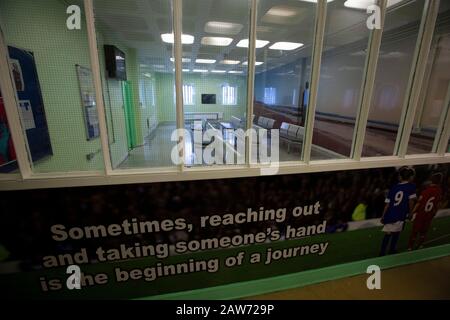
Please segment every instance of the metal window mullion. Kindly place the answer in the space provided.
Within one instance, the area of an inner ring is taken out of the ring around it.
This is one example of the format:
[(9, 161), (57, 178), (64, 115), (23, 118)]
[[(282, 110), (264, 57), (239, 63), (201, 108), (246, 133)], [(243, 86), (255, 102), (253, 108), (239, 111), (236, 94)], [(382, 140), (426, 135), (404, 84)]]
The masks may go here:
[(402, 117), (395, 146), (395, 154), (403, 158), (405, 157), (408, 147), (411, 133), (418, 103), (420, 99), (420, 93), (424, 78), (433, 37), (439, 8), (440, 0), (426, 0), (417, 43), (414, 58), (414, 63), (412, 67), (407, 93), (404, 104), (402, 113)]
[(366, 59), (363, 84), (361, 89), (360, 102), (354, 130), (351, 157), (355, 160), (360, 160), (364, 143), (368, 118), (373, 98), (373, 91), (375, 83), (378, 62), (386, 13), (387, 4), (387, 0), (380, 0), (379, 3), (381, 20), (379, 29), (373, 29), (370, 35), (368, 53)]
[[(247, 105), (246, 132), (250, 134), (253, 124), (253, 115), (254, 93), (255, 72), (256, 50), (256, 42), (257, 14), (257, 10), (258, 0), (251, 0), (250, 18), (249, 35), (248, 63), (247, 96)], [(252, 162), (251, 156), (252, 154), (252, 135), (247, 133), (246, 137), (246, 163), (250, 167)]]
[(437, 153), (443, 156), (448, 152), (448, 147), (450, 136), (450, 84), (449, 84), (446, 97), (443, 108), (442, 113), (441, 119), (437, 130), (432, 152)]
[(22, 179), (26, 179), (32, 176), (32, 162), (29, 156), (30, 155), (26, 136), (21, 123), (18, 105), (18, 98), (10, 68), (8, 49), (1, 25), (2, 21), (0, 21), (0, 86), (4, 103), (8, 124), (11, 134), (16, 155), (18, 165)]
[(318, 1), (315, 21), (313, 49), (311, 65), (310, 94), (305, 123), (305, 133), (302, 151), (302, 160), (306, 163), (310, 163), (315, 115), (317, 100), (320, 75), (321, 64), (323, 44), (326, 24), (327, 8), (327, 1)]
[(98, 116), (101, 143), (103, 158), (105, 175), (111, 175), (113, 170), (111, 161), (109, 143), (104, 102), (101, 77), (100, 65), (98, 53), (96, 30), (95, 23), (93, 3), (92, 0), (84, 0), (84, 6), (86, 18), (90, 59), (92, 71), (96, 100), (96, 104)]
[(184, 170), (185, 155), (184, 151), (185, 147), (184, 126), (183, 96), (182, 67), (182, 0), (173, 0), (173, 16), (174, 50), (175, 72), (175, 81), (176, 103), (176, 124), (179, 135), (179, 139), (177, 144), (178, 152), (180, 159), (179, 170), (182, 171)]

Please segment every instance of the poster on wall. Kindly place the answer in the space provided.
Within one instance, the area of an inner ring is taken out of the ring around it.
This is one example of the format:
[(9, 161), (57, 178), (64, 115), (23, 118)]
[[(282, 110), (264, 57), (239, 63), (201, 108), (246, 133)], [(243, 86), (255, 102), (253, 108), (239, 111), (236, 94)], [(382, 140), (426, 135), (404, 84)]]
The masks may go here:
[(14, 147), (10, 130), (7, 119), (6, 112), (2, 96), (0, 91), (0, 173), (8, 173), (14, 171), (18, 169), (15, 150)]
[[(280, 276), (374, 258), (383, 255), (394, 255), (450, 244), (450, 164), (395, 168), (385, 168), (217, 180), (190, 181), (2, 192), (0, 204), (0, 290), (11, 297), (64, 299), (69, 298), (138, 298)], [(73, 264), (78, 265), (83, 274), (80, 291), (66, 288), (67, 267)]]
[(25, 130), (27, 141), (31, 156), (33, 162), (52, 155), (53, 153), (49, 134), (48, 127), (40, 85), (34, 56), (32, 52), (15, 47), (9, 46), (8, 48), (12, 72), (19, 101), (19, 112), (23, 128)]
[(76, 67), (79, 85), (81, 97), (83, 112), (85, 119), (85, 123), (87, 138), (87, 140), (91, 140), (99, 137), (100, 134), (98, 117), (95, 99), (95, 90), (93, 82), (92, 73), (90, 69), (76, 64)]

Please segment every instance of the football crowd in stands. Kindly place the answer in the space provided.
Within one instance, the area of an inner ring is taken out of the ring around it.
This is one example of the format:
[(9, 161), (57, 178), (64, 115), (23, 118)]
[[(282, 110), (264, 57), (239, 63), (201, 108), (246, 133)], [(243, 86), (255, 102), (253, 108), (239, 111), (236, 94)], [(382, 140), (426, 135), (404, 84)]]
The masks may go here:
[[(132, 245), (137, 242), (141, 244), (172, 243), (176, 241), (217, 237), (239, 233), (252, 233), (271, 227), (282, 229), (283, 225), (290, 224), (294, 226), (309, 225), (327, 220), (327, 232), (345, 231), (348, 221), (379, 218), (383, 212), (385, 196), (389, 188), (397, 182), (397, 174), (394, 168), (376, 169), (250, 178), (144, 184), (13, 191), (2, 192), (0, 199), (0, 244), (2, 255), (0, 260), (29, 260), (31, 264), (39, 264), (44, 255), (63, 253), (84, 247), (95, 250), (99, 245), (108, 248), (116, 248), (122, 243)], [(157, 233), (86, 240), (57, 242), (51, 238), (50, 227), (55, 224), (63, 224), (68, 228), (95, 225), (121, 224), (123, 220), (135, 218), (141, 221), (183, 217), (188, 221), (198, 226), (200, 217), (206, 215), (219, 215), (242, 212), (250, 208), (257, 211), (261, 207), (268, 209), (287, 208), (288, 214), (293, 207), (315, 204), (318, 200), (321, 205), (320, 215), (299, 218), (293, 221), (291, 217), (281, 225), (272, 222), (254, 223), (212, 228), (195, 228), (191, 233), (183, 232)], [(431, 173), (438, 170), (444, 173), (443, 191), (448, 205), (450, 176), (445, 167), (420, 166), (416, 168), (415, 182), (419, 192)]]

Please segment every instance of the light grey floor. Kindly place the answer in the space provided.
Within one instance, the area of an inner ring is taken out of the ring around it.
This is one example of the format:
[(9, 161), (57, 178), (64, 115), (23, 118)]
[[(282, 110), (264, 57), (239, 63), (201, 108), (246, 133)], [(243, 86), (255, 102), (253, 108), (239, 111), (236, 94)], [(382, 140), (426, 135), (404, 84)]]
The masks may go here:
[[(173, 167), (174, 165), (171, 160), (171, 153), (176, 144), (170, 140), (172, 132), (176, 128), (175, 124), (168, 123), (170, 124), (160, 124), (150, 136), (145, 140), (145, 144), (130, 151), (128, 157), (119, 166), (120, 169), (157, 167)], [(280, 141), (279, 160), (283, 162), (288, 161), (300, 161), (301, 146), (291, 147), (290, 153), (288, 153), (286, 144)], [(187, 141), (185, 146), (186, 154), (185, 162), (187, 166), (195, 166), (195, 157), (191, 140)], [(323, 151), (313, 148), (312, 153), (314, 155), (314, 159), (329, 159), (335, 157)], [(230, 143), (232, 140), (231, 138), (226, 140)]]

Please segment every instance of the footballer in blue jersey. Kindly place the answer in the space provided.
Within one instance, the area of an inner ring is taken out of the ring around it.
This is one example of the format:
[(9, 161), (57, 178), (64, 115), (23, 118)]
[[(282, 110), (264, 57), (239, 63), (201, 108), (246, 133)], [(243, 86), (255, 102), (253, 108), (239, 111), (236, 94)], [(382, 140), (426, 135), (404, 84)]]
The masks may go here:
[(410, 217), (416, 198), (416, 186), (411, 182), (414, 176), (414, 170), (409, 167), (403, 167), (398, 170), (399, 178), (399, 183), (390, 189), (385, 201), (386, 203), (382, 217), (381, 222), (384, 226), (382, 230), (385, 234), (382, 244), (380, 255), (385, 256), (387, 248), (390, 242), (389, 253), (396, 253), (397, 251), (396, 247), (400, 234), (404, 227), (405, 220)]

